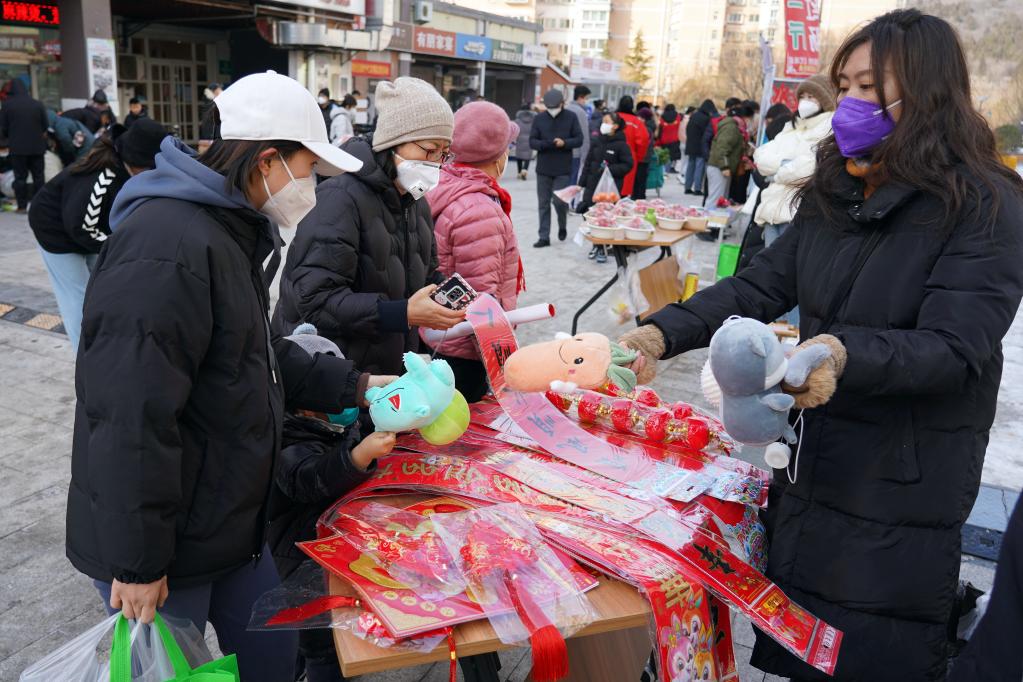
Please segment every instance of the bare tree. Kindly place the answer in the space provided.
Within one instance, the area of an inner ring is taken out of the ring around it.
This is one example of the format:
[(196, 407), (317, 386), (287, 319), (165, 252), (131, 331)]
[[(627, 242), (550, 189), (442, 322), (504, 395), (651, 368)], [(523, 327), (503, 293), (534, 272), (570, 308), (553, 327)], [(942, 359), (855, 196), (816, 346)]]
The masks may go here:
[(730, 49), (721, 61), (719, 73), (721, 84), (728, 91), (730, 95), (758, 102), (762, 91), (763, 81), (762, 61), (758, 47), (747, 47)]

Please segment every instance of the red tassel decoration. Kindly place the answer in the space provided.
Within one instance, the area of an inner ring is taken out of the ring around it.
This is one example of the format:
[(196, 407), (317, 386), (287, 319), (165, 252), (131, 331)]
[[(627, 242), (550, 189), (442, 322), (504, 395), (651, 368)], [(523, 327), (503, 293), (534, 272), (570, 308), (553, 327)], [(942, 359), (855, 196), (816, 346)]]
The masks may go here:
[(535, 604), (527, 591), (518, 589), (514, 581), (505, 573), (505, 583), (516, 610), (526, 628), (530, 633), (530, 643), (532, 651), (533, 668), (530, 675), (532, 682), (556, 682), (568, 676), (569, 668), (567, 646), (559, 630), (547, 621), (541, 609)]
[(446, 630), (449, 649), (450, 660), (449, 669), (449, 682), (456, 682), (457, 674), (457, 660), (456, 647), (454, 637), (454, 629), (449, 627)]

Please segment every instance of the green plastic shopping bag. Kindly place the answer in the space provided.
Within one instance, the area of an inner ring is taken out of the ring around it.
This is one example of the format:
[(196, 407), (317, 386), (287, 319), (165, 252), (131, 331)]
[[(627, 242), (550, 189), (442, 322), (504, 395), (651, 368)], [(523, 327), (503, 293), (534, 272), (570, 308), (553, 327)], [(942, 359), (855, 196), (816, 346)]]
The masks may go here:
[[(161, 616), (157, 612), (154, 624), (175, 674), (168, 682), (240, 682), (237, 660), (234, 654), (207, 663), (196, 668), (192, 669), (180, 647)], [(122, 616), (118, 620), (115, 626), (110, 657), (110, 682), (132, 682), (130, 630), (128, 620)]]

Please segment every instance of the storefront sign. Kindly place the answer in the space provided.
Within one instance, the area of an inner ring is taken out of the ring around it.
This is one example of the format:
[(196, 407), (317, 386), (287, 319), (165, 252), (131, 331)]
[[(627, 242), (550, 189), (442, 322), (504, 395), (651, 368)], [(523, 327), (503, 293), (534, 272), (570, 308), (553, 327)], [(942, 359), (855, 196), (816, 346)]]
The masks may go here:
[(388, 48), (392, 50), (405, 51), (413, 51), (413, 37), (414, 29), (413, 25), (408, 23), (397, 22), (391, 27), (392, 33)]
[(786, 31), (786, 50), (784, 72), (785, 78), (807, 78), (818, 73), (820, 69), (820, 21), (822, 0), (787, 0), (785, 8)]
[(5, 0), (0, 3), (0, 20), (6, 23), (15, 22), (36, 25), (60, 25), (59, 8), (54, 4), (39, 4), (24, 2), (9, 2)]
[(517, 64), (523, 64), (523, 44), (506, 41), (495, 40), (493, 43), (493, 60), (496, 61)]
[(524, 66), (541, 67), (546, 66), (547, 58), (547, 48), (540, 45), (528, 45), (523, 45), (523, 57), (522, 62)]
[(493, 48), (493, 41), (489, 38), (483, 36), (463, 34), (456, 34), (456, 57), (478, 61), (488, 61), (492, 58)]
[(365, 15), (365, 0), (275, 0), (283, 4), (293, 5), (348, 14), (359, 15)]
[(8, 51), (24, 53), (30, 55), (39, 53), (38, 36), (33, 35), (13, 34), (0, 34), (0, 51)]
[(356, 59), (351, 60), (351, 70), (352, 76), (365, 76), (370, 78), (387, 79), (391, 77), (391, 63)]
[(107, 94), (110, 106), (116, 117), (118, 110), (115, 46), (114, 40), (110, 39), (88, 37), (87, 42), (87, 51), (89, 83), (89, 93), (101, 89)]
[(617, 82), (621, 80), (621, 63), (617, 61), (590, 57), (582, 57), (577, 55), (572, 57), (570, 71), (573, 80), (579, 82)]
[(414, 52), (450, 56), (456, 56), (456, 42), (457, 34), (452, 32), (423, 27), (414, 27)]

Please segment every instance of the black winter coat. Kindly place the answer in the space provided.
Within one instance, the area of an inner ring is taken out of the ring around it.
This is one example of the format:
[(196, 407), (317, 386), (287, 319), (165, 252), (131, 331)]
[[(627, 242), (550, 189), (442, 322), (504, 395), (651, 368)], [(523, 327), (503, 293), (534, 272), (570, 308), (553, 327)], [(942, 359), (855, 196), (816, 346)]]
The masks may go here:
[(8, 140), (10, 153), (16, 155), (41, 155), (47, 150), (46, 134), (49, 127), (48, 115), (44, 105), (30, 96), (23, 81), (19, 78), (14, 78), (11, 82), (10, 92), (0, 109), (0, 135)]
[(75, 174), (69, 169), (64, 170), (43, 186), (33, 199), (29, 213), (29, 224), (39, 244), (45, 251), (56, 254), (71, 253), (87, 254), (99, 252), (110, 233), (109, 220), (110, 209), (118, 192), (130, 176), (122, 167), (83, 174)]
[(703, 140), (705, 132), (710, 124), (711, 119), (711, 115), (701, 109), (696, 111), (691, 115), (686, 127), (686, 132), (685, 155), (692, 157), (701, 157), (706, 158), (707, 154), (704, 149)]
[(359, 378), (350, 361), (324, 355), (311, 356), (287, 339), (271, 339), (267, 317), (268, 299), (261, 264), (273, 248), (272, 228), (265, 217), (249, 209), (227, 210), (176, 199), (154, 198), (143, 203), (120, 223), (101, 253), (87, 290), (76, 374), (77, 404), (67, 516), (67, 555), (77, 569), (98, 580), (146, 583), (168, 575), (171, 588), (208, 583), (253, 559), (265, 546), (270, 495), (285, 409), (297, 407), (333, 413), (357, 403)]
[(301, 221), (291, 245), (281, 282), (280, 299), (274, 314), (275, 331), (286, 336), (301, 322), (311, 322), (321, 334), (333, 340), (356, 366), (375, 374), (403, 374), (402, 353), (418, 349), (418, 333), (407, 322), (407, 298), (427, 284), (441, 282), (430, 207), (425, 200), (415, 201), (407, 194), (400, 194), (365, 140), (353, 138), (342, 147), (364, 162), (362, 170), (333, 177), (316, 186), (317, 206)]
[(582, 170), (579, 183), (585, 188), (583, 204), (587, 208), (592, 202), (592, 197), (603, 171), (603, 165), (606, 163), (620, 193), (625, 176), (631, 171), (633, 164), (632, 154), (625, 138), (624, 132), (620, 130), (609, 136), (602, 134), (593, 140)]
[[(938, 197), (895, 185), (883, 186), (865, 201), (860, 180), (844, 175), (846, 182), (833, 201), (843, 218), (836, 226), (811, 213), (805, 200), (790, 229), (743, 270), (681, 304), (674, 304), (648, 318), (666, 334), (669, 356), (707, 345), (713, 332), (733, 313), (769, 322), (799, 304), (803, 339), (819, 334), (833, 297), (869, 234), (881, 229), (882, 237), (850, 289), (830, 330), (847, 347), (848, 362), (832, 400), (821, 408), (805, 411), (796, 483), (789, 485), (784, 471), (776, 472), (766, 516), (770, 547), (767, 573), (792, 599), (845, 633), (834, 680), (943, 680), (946, 662), (946, 628), (956, 592), (960, 561), (960, 530), (976, 498), (1002, 370), (1001, 341), (1015, 317), (1023, 291), (1023, 202), (1018, 191), (1005, 189), (994, 229), (978, 223), (969, 204), (951, 232), (941, 229), (943, 205)], [(752, 663), (759, 668), (788, 678), (829, 680), (759, 633)]]
[[(571, 111), (563, 110), (557, 117), (553, 117), (547, 112), (540, 113), (534, 119), (529, 138), (530, 147), (537, 151), (536, 173), (540, 175), (553, 176), (567, 175), (571, 174), (572, 150), (583, 145), (583, 134), (576, 116)], [(559, 137), (566, 144), (559, 148), (553, 141)]]
[(283, 446), (275, 476), (275, 485), (271, 505), (274, 515), (270, 525), (269, 544), (279, 572), (284, 579), (308, 558), (294, 543), (316, 539), (316, 520), (336, 500), (370, 477), (377, 467), (374, 461), (367, 471), (359, 470), (351, 460), (351, 451), (361, 439), (358, 422), (340, 432), (337, 427), (316, 419), (288, 414), (284, 419)]

